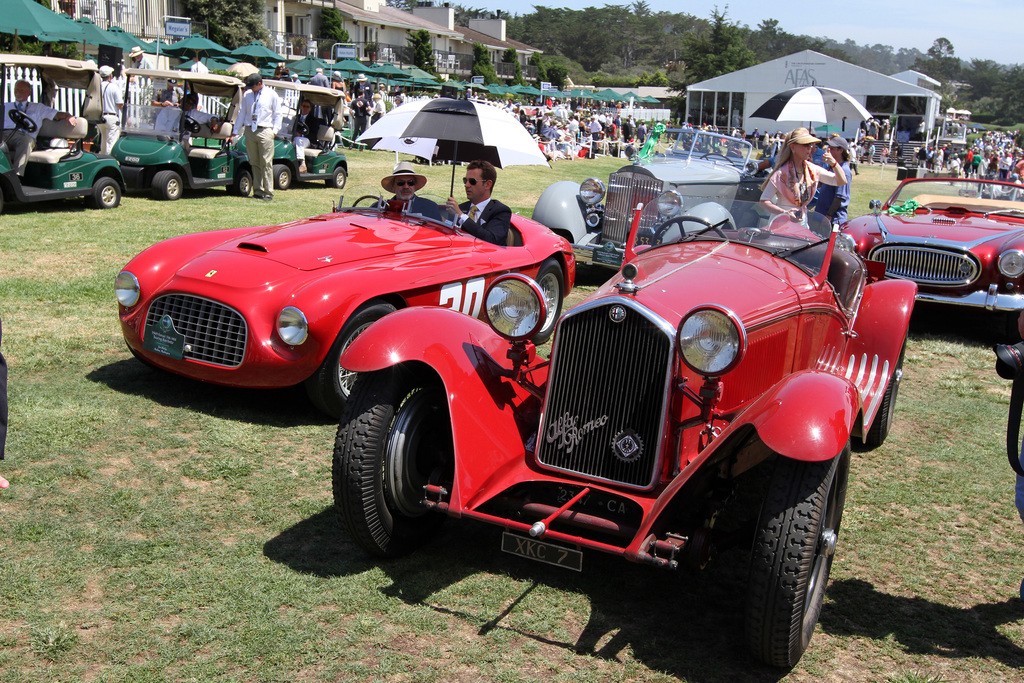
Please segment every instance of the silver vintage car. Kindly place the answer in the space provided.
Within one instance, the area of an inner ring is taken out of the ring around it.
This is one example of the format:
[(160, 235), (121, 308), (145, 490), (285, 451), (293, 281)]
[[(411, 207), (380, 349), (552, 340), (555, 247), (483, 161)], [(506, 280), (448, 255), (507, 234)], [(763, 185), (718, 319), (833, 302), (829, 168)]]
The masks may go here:
[(671, 129), (665, 132), (675, 138), (666, 153), (639, 160), (611, 174), (607, 186), (598, 178), (589, 178), (581, 183), (562, 181), (552, 184), (542, 194), (533, 212), (533, 218), (572, 243), (577, 262), (603, 265), (618, 269), (622, 263), (625, 239), (630, 230), (634, 207), (646, 204), (666, 191), (674, 190), (684, 197), (684, 209), (692, 208), (685, 203), (689, 197), (693, 203), (713, 201), (728, 207), (735, 200), (756, 201), (760, 193), (752, 145), (746, 140), (712, 132), (690, 129)]

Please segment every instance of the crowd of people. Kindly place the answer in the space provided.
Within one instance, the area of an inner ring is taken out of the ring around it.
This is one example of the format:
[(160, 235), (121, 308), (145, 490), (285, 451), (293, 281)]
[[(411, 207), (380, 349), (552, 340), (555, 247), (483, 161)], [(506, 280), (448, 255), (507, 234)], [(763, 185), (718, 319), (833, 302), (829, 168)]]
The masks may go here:
[(939, 172), (958, 177), (1018, 182), (1024, 175), (1024, 150), (1017, 146), (1014, 137), (1006, 133), (996, 132), (985, 132), (964, 149), (958, 149), (949, 144), (937, 145), (920, 145), (915, 154), (919, 166), (934, 172)]

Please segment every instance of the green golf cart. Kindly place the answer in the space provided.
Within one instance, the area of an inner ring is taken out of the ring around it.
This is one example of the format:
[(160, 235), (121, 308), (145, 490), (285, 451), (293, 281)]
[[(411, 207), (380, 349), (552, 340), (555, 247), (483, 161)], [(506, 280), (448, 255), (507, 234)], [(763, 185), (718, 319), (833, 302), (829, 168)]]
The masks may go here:
[(168, 86), (181, 89), (181, 105), (192, 97), (198, 99), (200, 107), (190, 110), (185, 106), (156, 106), (148, 95), (139, 103), (126, 104), (121, 135), (112, 152), (120, 163), (129, 190), (150, 191), (155, 199), (178, 200), (184, 191), (224, 186), (234, 195), (248, 196), (252, 190), (252, 172), (245, 153), (232, 148), (230, 141), (238, 115), (243, 85), (239, 79), (229, 76), (169, 70), (149, 70), (127, 69), (129, 84), (134, 77), (144, 93), (159, 92)]
[[(0, 112), (6, 112), (0, 145), (6, 152), (8, 139), (19, 131), (29, 135), (35, 134), (35, 149), (29, 153), (23, 177), (18, 175), (6, 153), (0, 153), (0, 212), (5, 202), (35, 203), (83, 196), (93, 208), (108, 209), (119, 206), (125, 184), (116, 159), (84, 150), (84, 143), (90, 124), (101, 120), (101, 80), (94, 62), (26, 55), (0, 54)], [(59, 91), (85, 91), (73, 126), (66, 120), (43, 119), (41, 123), (13, 107), (7, 108), (8, 80), (15, 68), (21, 69), (23, 73), (35, 72), (25, 80), (42, 84), (36, 102), (52, 107)]]

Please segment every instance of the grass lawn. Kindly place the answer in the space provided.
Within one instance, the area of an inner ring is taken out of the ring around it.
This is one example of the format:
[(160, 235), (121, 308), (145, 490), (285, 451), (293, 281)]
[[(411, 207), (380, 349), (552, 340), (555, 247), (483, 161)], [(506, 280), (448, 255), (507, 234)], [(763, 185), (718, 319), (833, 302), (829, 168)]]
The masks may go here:
[[(368, 557), (346, 538), (333, 517), (330, 480), (331, 452), (336, 426), (311, 408), (301, 389), (256, 392), (203, 385), (150, 370), (129, 356), (118, 329), (112, 278), (130, 257), (161, 238), (214, 228), (277, 223), (327, 211), (340, 192), (303, 183), (269, 203), (232, 197), (222, 190), (192, 193), (174, 204), (130, 196), (114, 211), (93, 211), (72, 200), (34, 210), (7, 205), (0, 220), (0, 306), (10, 377), (11, 419), (7, 458), (0, 470), (13, 484), (0, 495), (0, 681), (673, 681), (1019, 681), (1024, 661), (1024, 603), (1016, 596), (1024, 567), (1024, 534), (1012, 502), (1013, 479), (1002, 452), (1010, 385), (995, 376), (985, 316), (921, 310), (915, 317), (893, 432), (883, 449), (854, 456), (844, 527), (818, 631), (804, 660), (789, 673), (753, 665), (741, 649), (746, 553), (725, 552), (702, 574), (664, 572), (589, 553), (580, 575), (501, 554), (498, 529), (450, 519), (438, 542), (410, 557), (383, 563)], [(500, 170), (496, 196), (527, 215), (542, 190), (555, 180), (606, 176), (623, 163), (606, 158)], [(346, 199), (377, 193), (395, 158), (391, 153), (353, 152)], [(895, 169), (863, 165), (854, 180), (853, 215), (866, 212), (869, 198), (885, 199), (895, 186)], [(447, 196), (452, 167), (423, 167), (430, 193)], [(588, 270), (580, 275), (581, 294), (598, 285), (607, 272)]]

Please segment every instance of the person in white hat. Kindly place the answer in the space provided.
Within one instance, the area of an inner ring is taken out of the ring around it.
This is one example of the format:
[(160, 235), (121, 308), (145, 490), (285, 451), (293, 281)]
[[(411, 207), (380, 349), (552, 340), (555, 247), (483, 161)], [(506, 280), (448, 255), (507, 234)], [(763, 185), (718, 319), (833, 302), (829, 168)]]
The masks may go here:
[[(29, 155), (35, 147), (39, 127), (44, 119), (67, 120), (73, 127), (77, 121), (75, 117), (41, 103), (30, 101), (32, 90), (31, 84), (25, 80), (18, 80), (14, 86), (15, 101), (4, 104), (2, 146), (4, 153), (19, 176), (23, 176)], [(15, 116), (23, 120), (28, 118), (34, 125), (31, 133), (25, 126), (19, 126), (11, 115), (12, 110), (20, 113)]]
[(407, 203), (406, 213), (419, 215), (436, 220), (442, 220), (438, 205), (428, 199), (416, 196), (416, 192), (423, 188), (427, 182), (426, 177), (415, 172), (411, 163), (407, 161), (401, 161), (394, 168), (392, 174), (382, 179), (381, 185), (385, 190), (394, 194), (393, 199)]
[(153, 62), (145, 54), (143, 49), (139, 46), (134, 46), (129, 53), (129, 60), (132, 68), (141, 69), (146, 69), (151, 70), (155, 68)]
[(105, 64), (98, 69), (102, 80), (101, 93), (102, 114), (101, 118), (102, 122), (96, 125), (101, 139), (101, 154), (111, 154), (113, 147), (120, 135), (120, 120), (124, 102), (122, 88), (113, 82), (114, 69)]

